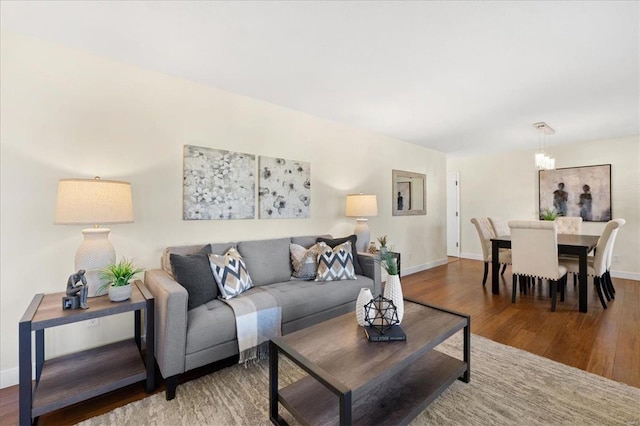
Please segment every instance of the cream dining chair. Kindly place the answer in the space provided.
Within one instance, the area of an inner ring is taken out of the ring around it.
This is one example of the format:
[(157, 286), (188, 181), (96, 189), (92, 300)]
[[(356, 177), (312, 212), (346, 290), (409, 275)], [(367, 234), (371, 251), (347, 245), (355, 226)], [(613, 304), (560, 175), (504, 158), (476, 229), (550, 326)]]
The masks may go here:
[[(471, 221), (475, 226), (481, 243), (484, 264), (483, 287), (486, 283), (489, 266), (492, 262), (492, 245), (491, 238), (495, 237), (494, 231), (488, 218), (472, 218)], [(503, 265), (502, 273), (503, 275), (507, 265), (511, 263), (511, 255), (509, 250), (500, 250), (499, 255), (499, 263)]]
[(557, 225), (557, 234), (580, 234), (583, 220), (582, 217), (562, 216), (558, 216), (554, 221)]
[[(515, 303), (518, 277), (535, 278), (550, 280), (551, 312), (555, 311), (558, 288), (560, 284), (561, 301), (564, 301), (564, 290), (566, 283), (567, 268), (559, 265), (558, 256), (556, 223), (551, 221), (508, 221), (511, 232), (512, 277), (512, 303)], [(525, 282), (520, 279), (521, 292), (526, 291)]]
[[(572, 216), (558, 216), (554, 221), (556, 224), (557, 234), (571, 234), (576, 235), (581, 233), (583, 218), (579, 216), (578, 217)], [(575, 255), (560, 255), (560, 260), (567, 259), (576, 259), (579, 258)], [(577, 284), (577, 274), (573, 274), (573, 282), (574, 288)]]
[(610, 273), (611, 266), (612, 260), (613, 249), (615, 245), (615, 242), (619, 229), (627, 222), (623, 219), (620, 218), (615, 220), (620, 224), (617, 228), (613, 229), (611, 237), (612, 241), (610, 250), (607, 257), (606, 270), (603, 284), (612, 300), (615, 298), (615, 288), (612, 281)]
[[(588, 258), (587, 271), (588, 275), (594, 277), (594, 285), (603, 308), (607, 310), (607, 305), (604, 299), (603, 293), (603, 287), (607, 286), (606, 282), (607, 265), (610, 265), (609, 258), (613, 249), (613, 245), (617, 234), (617, 230), (625, 223), (624, 219), (615, 219), (608, 222), (607, 223), (603, 232), (599, 239), (595, 249), (595, 256)], [(561, 259), (562, 266), (566, 267), (568, 271), (577, 274), (579, 270), (579, 264), (577, 260), (573, 259)], [(608, 287), (604, 291), (608, 293)]]
[(492, 226), (494, 232), (496, 236), (503, 236), (510, 235), (510, 230), (507, 221), (501, 217), (490, 217), (489, 220)]

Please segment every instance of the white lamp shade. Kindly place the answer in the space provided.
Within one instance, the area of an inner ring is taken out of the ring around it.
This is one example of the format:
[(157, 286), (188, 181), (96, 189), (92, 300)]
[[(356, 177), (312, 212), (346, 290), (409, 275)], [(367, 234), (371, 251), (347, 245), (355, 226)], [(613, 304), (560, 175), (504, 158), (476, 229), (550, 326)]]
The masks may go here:
[(57, 202), (55, 220), (55, 224), (91, 224), (95, 225), (102, 224), (129, 223), (134, 221), (133, 213), (131, 187), (128, 182), (97, 179), (60, 179), (58, 186)]
[(346, 196), (346, 217), (364, 217), (377, 216), (378, 212), (377, 207), (377, 199), (376, 195), (358, 194), (351, 194)]

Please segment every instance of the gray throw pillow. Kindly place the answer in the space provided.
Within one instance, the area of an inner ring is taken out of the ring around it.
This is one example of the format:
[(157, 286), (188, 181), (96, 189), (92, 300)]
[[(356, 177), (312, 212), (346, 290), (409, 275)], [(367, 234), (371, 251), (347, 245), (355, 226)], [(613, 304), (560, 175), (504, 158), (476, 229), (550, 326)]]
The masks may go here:
[(321, 237), (317, 238), (316, 242), (325, 242), (329, 247), (333, 248), (348, 241), (351, 241), (353, 260), (353, 264), (355, 271), (356, 275), (363, 275), (363, 271), (359, 263), (356, 245), (357, 237), (356, 235), (349, 235), (351, 236), (341, 238), (333, 239), (325, 238)]
[(218, 288), (209, 263), (208, 253), (202, 252), (193, 254), (184, 256), (173, 254), (170, 255), (170, 260), (175, 278), (188, 292), (188, 311), (218, 297)]

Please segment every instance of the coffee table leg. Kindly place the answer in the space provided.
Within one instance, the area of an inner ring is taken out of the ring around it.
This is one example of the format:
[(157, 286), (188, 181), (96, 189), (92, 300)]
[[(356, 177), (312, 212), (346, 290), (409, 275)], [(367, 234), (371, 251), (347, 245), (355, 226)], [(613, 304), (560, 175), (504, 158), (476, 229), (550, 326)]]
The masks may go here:
[(351, 391), (348, 391), (340, 396), (340, 425), (352, 425), (352, 412), (351, 395)]
[(278, 412), (278, 365), (279, 355), (277, 346), (270, 340), (269, 345), (269, 400), (270, 420), (275, 424), (280, 424), (280, 420)]
[(463, 360), (467, 366), (466, 370), (460, 379), (466, 383), (470, 382), (470, 334), (471, 336), (470, 327), (470, 319), (469, 317), (467, 324), (464, 328), (464, 334), (463, 353)]

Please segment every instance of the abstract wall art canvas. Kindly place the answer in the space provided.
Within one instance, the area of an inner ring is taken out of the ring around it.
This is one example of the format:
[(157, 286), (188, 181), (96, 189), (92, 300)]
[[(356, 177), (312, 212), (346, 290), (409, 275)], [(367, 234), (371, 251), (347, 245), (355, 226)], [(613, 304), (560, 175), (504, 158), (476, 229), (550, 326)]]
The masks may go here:
[(250, 154), (229, 151), (188, 145), (184, 145), (183, 180), (183, 220), (192, 220), (248, 219), (255, 218), (255, 156)]
[(583, 221), (606, 222), (612, 219), (611, 192), (611, 164), (603, 165), (545, 170), (539, 171), (539, 205), (540, 211), (553, 208), (564, 216), (582, 217)]
[(310, 218), (310, 209), (311, 185), (310, 180), (310, 163), (300, 161), (260, 156), (259, 161), (259, 215), (260, 219), (275, 218)]

